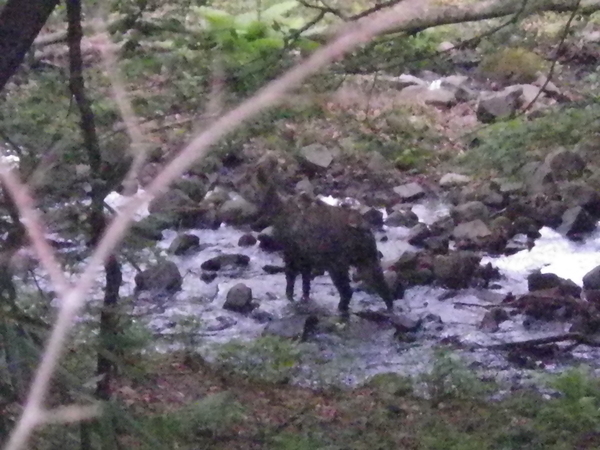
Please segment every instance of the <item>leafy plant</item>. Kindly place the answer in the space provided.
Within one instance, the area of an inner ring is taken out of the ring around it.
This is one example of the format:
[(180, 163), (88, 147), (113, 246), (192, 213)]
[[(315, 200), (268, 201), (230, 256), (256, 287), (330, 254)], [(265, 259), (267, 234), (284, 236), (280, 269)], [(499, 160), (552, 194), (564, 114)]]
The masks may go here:
[(233, 341), (223, 345), (219, 350), (218, 363), (222, 368), (251, 379), (277, 383), (287, 382), (293, 373), (300, 360), (301, 352), (299, 345), (291, 341), (272, 336), (265, 336), (250, 342)]
[(470, 400), (478, 398), (482, 396), (489, 391), (489, 387), (485, 385), (465, 366), (463, 362), (443, 349), (436, 352), (432, 370), (428, 373), (421, 376), (420, 381), (424, 383), (426, 394), (434, 406), (447, 400)]

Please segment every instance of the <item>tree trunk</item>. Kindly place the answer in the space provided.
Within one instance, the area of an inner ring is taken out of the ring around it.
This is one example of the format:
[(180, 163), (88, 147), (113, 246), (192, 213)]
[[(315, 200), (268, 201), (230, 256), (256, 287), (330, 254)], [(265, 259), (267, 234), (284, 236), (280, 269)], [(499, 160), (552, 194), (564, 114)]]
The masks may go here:
[[(102, 179), (102, 159), (98, 137), (96, 131), (94, 114), (86, 94), (83, 73), (83, 67), (81, 51), (81, 40), (83, 36), (81, 21), (81, 0), (67, 0), (68, 35), (70, 70), (70, 88), (80, 112), (81, 118), (80, 125), (93, 179), (91, 181), (91, 203), (89, 216), (90, 236), (89, 245), (93, 246), (100, 241), (106, 225), (104, 213), (104, 205), (106, 180)], [(107, 402), (113, 397), (111, 388), (114, 371), (114, 363), (111, 357), (116, 352), (115, 337), (119, 333), (118, 318), (116, 310), (119, 298), (119, 290), (122, 283), (122, 274), (120, 265), (116, 256), (111, 254), (104, 265), (106, 276), (105, 294), (100, 317), (99, 346), (97, 361), (97, 374), (100, 378), (96, 386), (95, 395), (97, 399)], [(106, 430), (101, 425), (100, 439), (104, 449), (118, 448), (114, 427), (110, 430)], [(89, 428), (84, 424), (81, 429), (82, 449), (90, 445)]]
[(8, 0), (0, 14), (0, 41), (1, 45), (0, 58), (0, 90), (2, 90), (10, 78), (17, 70), (38, 34), (57, 4), (59, 0)]

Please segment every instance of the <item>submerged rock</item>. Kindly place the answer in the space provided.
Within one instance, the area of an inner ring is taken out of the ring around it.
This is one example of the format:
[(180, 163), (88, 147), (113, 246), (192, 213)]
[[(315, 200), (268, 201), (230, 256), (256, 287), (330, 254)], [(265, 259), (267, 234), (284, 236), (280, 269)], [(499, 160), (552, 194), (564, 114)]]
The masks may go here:
[(399, 211), (394, 211), (390, 214), (388, 216), (385, 221), (385, 225), (392, 227), (396, 227), (401, 226), (410, 228), (416, 226), (419, 221), (418, 217), (413, 211), (409, 210), (397, 210)]

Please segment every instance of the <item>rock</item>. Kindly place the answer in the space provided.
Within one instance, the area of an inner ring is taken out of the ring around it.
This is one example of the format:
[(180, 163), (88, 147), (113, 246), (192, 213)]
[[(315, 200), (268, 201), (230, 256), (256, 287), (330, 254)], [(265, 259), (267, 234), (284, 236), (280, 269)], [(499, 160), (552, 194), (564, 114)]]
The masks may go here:
[(200, 279), (206, 283), (210, 283), (216, 279), (217, 275), (217, 273), (216, 272), (206, 271), (202, 271), (200, 275)]
[(438, 255), (434, 257), (433, 264), (433, 271), (436, 281), (443, 286), (452, 289), (458, 289), (467, 288), (480, 263), (481, 257), (473, 253), (469, 252), (458, 251), (445, 255)]
[(456, 173), (447, 173), (440, 179), (439, 184), (441, 187), (445, 188), (465, 185), (471, 182), (472, 178), (468, 176)]
[(394, 211), (390, 214), (388, 216), (385, 221), (385, 225), (392, 227), (396, 227), (401, 226), (410, 228), (418, 224), (419, 220), (417, 215), (413, 211), (409, 210), (397, 210), (399, 211)]
[(465, 75), (452, 75), (441, 78), (441, 86), (447, 88), (455, 90), (463, 86), (468, 83), (469, 77)]
[(403, 201), (413, 201), (425, 196), (425, 192), (419, 184), (415, 182), (411, 182), (403, 185), (398, 186), (393, 189), (395, 193), (401, 197)]
[(550, 200), (538, 208), (537, 216), (542, 220), (542, 224), (551, 228), (555, 228), (559, 227), (562, 222), (562, 217), (565, 212), (568, 208), (567, 205), (560, 201), (556, 200)]
[(528, 289), (530, 292), (532, 291), (549, 289), (557, 287), (562, 283), (562, 279), (555, 274), (551, 273), (547, 273), (543, 274), (538, 271), (536, 271), (528, 275), (527, 279), (528, 285)]
[(429, 105), (445, 107), (451, 106), (457, 103), (456, 96), (454, 90), (440, 87), (436, 89), (431, 89), (430, 86), (424, 85), (411, 85), (402, 89), (399, 96), (402, 101), (409, 103), (424, 103)]
[(498, 308), (494, 308), (486, 313), (483, 318), (479, 326), (482, 331), (489, 332), (495, 332), (499, 330), (499, 324), (509, 319), (509, 315), (504, 309)]
[(219, 208), (217, 212), (217, 218), (222, 222), (234, 225), (239, 225), (252, 222), (256, 217), (258, 210), (256, 206), (238, 195), (237, 197), (226, 201)]
[(396, 336), (400, 333), (404, 333), (417, 331), (420, 327), (422, 322), (420, 319), (415, 319), (403, 314), (391, 314), (389, 317), (389, 321), (396, 330)]
[(155, 264), (140, 272), (135, 276), (136, 292), (145, 291), (165, 291), (171, 293), (177, 292), (181, 289), (183, 279), (175, 263), (168, 261), (164, 261)]
[(573, 316), (577, 311), (579, 307), (579, 301), (572, 297), (561, 293), (559, 288), (553, 288), (551, 289), (534, 291), (519, 297), (510, 304), (526, 315), (538, 320), (543, 320), (548, 321), (568, 318)]
[(264, 265), (262, 270), (268, 274), (273, 274), (284, 273), (285, 271), (285, 267), (281, 266), (268, 265)]
[(456, 241), (461, 240), (467, 240), (475, 243), (483, 239), (488, 237), (492, 234), (490, 230), (484, 222), (479, 219), (475, 220), (461, 223), (454, 228), (452, 235)]
[(451, 216), (446, 216), (437, 220), (432, 224), (430, 226), (431, 231), (433, 235), (438, 236), (450, 236), (452, 232), (455, 227), (454, 221)]
[(210, 259), (206, 261), (201, 264), (201, 269), (206, 270), (213, 271), (217, 271), (222, 269), (226, 267), (245, 267), (249, 265), (250, 258), (248, 256), (241, 254), (222, 254)]
[(181, 191), (185, 194), (192, 200), (196, 202), (200, 202), (205, 198), (207, 191), (205, 184), (200, 178), (196, 177), (189, 177), (180, 179), (174, 183), (174, 187)]
[(562, 222), (557, 231), (570, 238), (579, 238), (582, 234), (589, 233), (595, 230), (596, 226), (596, 220), (581, 207), (576, 207), (566, 210), (562, 217)]
[(195, 202), (179, 189), (172, 189), (163, 194), (158, 196), (151, 201), (148, 206), (148, 211), (152, 214), (165, 214), (178, 213), (183, 210), (196, 208), (198, 206)]
[(401, 299), (404, 297), (404, 293), (405, 289), (401, 279), (397, 272), (390, 270), (384, 271), (384, 277), (386, 282), (390, 289), (395, 300)]
[(381, 228), (384, 225), (383, 214), (381, 211), (374, 208), (370, 208), (361, 215), (366, 221), (370, 225), (377, 228)]
[(255, 245), (257, 242), (257, 238), (253, 235), (249, 233), (245, 233), (247, 234), (242, 235), (238, 241), (238, 246), (245, 247), (249, 247)]
[(558, 149), (548, 155), (545, 159), (544, 163), (550, 170), (554, 181), (568, 180), (580, 177), (585, 169), (586, 164), (582, 157), (578, 153), (564, 149)]
[(390, 163), (381, 153), (375, 150), (369, 151), (368, 159), (367, 168), (373, 172), (383, 172), (389, 169)]
[(512, 117), (520, 106), (521, 104), (520, 98), (522, 94), (522, 89), (508, 89), (498, 92), (491, 92), (481, 93), (476, 111), (477, 119), (483, 123), (491, 123), (498, 119)]
[(238, 283), (231, 288), (228, 292), (223, 307), (224, 309), (244, 314), (249, 313), (258, 306), (252, 302), (252, 291), (249, 287), (242, 283)]
[(256, 309), (251, 312), (250, 317), (259, 323), (264, 324), (270, 322), (275, 319), (274, 316), (266, 311), (260, 309)]
[(179, 234), (173, 241), (169, 247), (168, 252), (175, 255), (183, 255), (187, 253), (191, 253), (200, 250), (200, 242), (199, 237), (194, 235), (188, 234)]
[(308, 337), (315, 329), (319, 321), (318, 316), (310, 314), (312, 315), (296, 315), (274, 320), (268, 323), (263, 331), (263, 335), (268, 335), (295, 340), (305, 341)]
[(513, 230), (514, 234), (524, 234), (529, 237), (538, 238), (540, 235), (539, 230), (542, 226), (535, 221), (535, 220), (529, 217), (525, 216), (520, 216), (515, 218), (513, 222)]
[(216, 323), (211, 324), (206, 327), (206, 331), (213, 332), (222, 331), (226, 329), (230, 328), (237, 324), (237, 321), (231, 317), (223, 316), (216, 316)]
[(449, 247), (449, 238), (442, 236), (433, 236), (425, 239), (422, 243), (423, 247), (430, 251), (434, 254), (447, 254)]
[(498, 186), (498, 190), (501, 194), (512, 195), (519, 194), (525, 191), (525, 187), (524, 183), (518, 181), (514, 182), (510, 181), (501, 181)]
[(138, 222), (132, 224), (131, 229), (131, 235), (154, 241), (159, 241), (163, 239), (162, 231), (169, 228), (172, 224), (168, 219), (164, 220), (158, 215), (153, 215), (144, 218)]
[(424, 240), (431, 236), (431, 232), (428, 226), (424, 223), (420, 223), (412, 228), (409, 233), (407, 240), (410, 244), (416, 246), (420, 246), (423, 244)]
[(569, 207), (581, 206), (591, 215), (596, 218), (600, 217), (600, 194), (598, 194), (597, 190), (585, 183), (580, 181), (572, 181), (560, 183), (559, 188), (560, 194), (565, 204)]
[(600, 266), (597, 266), (586, 274), (583, 278), (583, 288), (587, 290), (600, 290)]
[(452, 209), (450, 213), (452, 218), (454, 219), (456, 223), (469, 222), (476, 220), (487, 221), (489, 217), (489, 209), (482, 201), (470, 201), (457, 206)]
[(333, 154), (328, 148), (321, 144), (316, 143), (304, 147), (299, 151), (301, 163), (311, 170), (323, 170), (328, 168), (331, 164), (333, 160)]
[(455, 48), (455, 45), (450, 42), (446, 41), (444, 41), (439, 44), (438, 43), (437, 51), (440, 52), (446, 52), (451, 50)]
[(306, 193), (312, 195), (314, 195), (314, 187), (308, 178), (304, 178), (297, 183), (295, 188), (297, 192), (302, 193)]
[(413, 85), (421, 86), (425, 86), (427, 82), (413, 75), (407, 74), (402, 74), (395, 78), (397, 88), (401, 90), (409, 86), (415, 86)]
[(508, 238), (513, 237), (515, 233), (512, 221), (505, 216), (496, 216), (489, 224), (489, 228), (492, 233), (498, 233)]

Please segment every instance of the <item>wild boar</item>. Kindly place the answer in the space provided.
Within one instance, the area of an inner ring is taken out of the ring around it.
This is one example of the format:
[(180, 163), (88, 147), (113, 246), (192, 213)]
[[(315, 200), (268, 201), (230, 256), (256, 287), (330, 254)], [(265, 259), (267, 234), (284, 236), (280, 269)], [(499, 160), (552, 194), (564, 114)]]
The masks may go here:
[(342, 316), (347, 316), (352, 295), (349, 272), (351, 266), (356, 268), (366, 284), (373, 288), (384, 301), (389, 312), (393, 307), (393, 295), (384, 277), (380, 262), (375, 238), (368, 225), (359, 212), (348, 208), (330, 206), (318, 200), (302, 197), (296, 201), (282, 199), (271, 184), (268, 188), (263, 204), (263, 224), (270, 223), (274, 229), (273, 236), (282, 248), (285, 265), (286, 287), (286, 297), (293, 302), (295, 281), (298, 275), (302, 275), (302, 291), (304, 300), (309, 297), (312, 274), (314, 270), (327, 270), (340, 296), (338, 308)]

